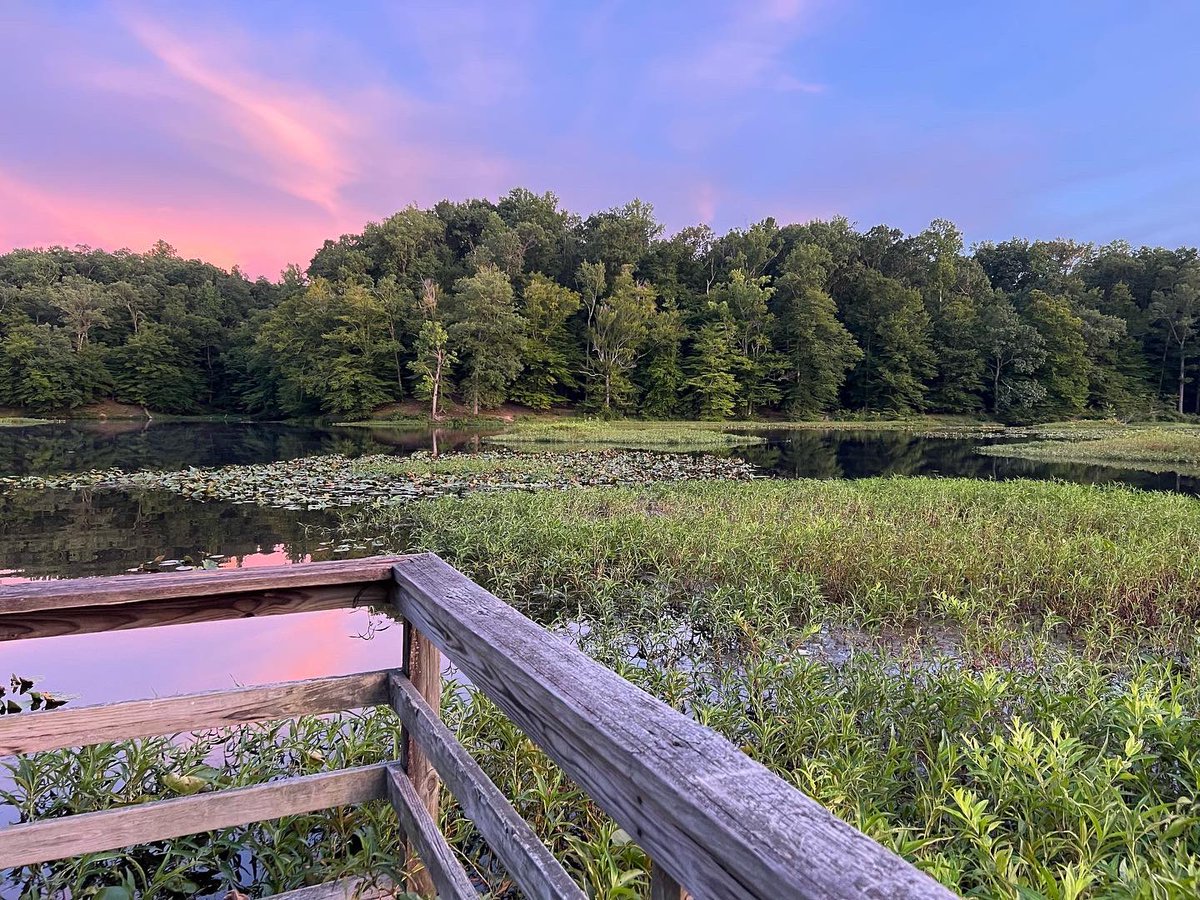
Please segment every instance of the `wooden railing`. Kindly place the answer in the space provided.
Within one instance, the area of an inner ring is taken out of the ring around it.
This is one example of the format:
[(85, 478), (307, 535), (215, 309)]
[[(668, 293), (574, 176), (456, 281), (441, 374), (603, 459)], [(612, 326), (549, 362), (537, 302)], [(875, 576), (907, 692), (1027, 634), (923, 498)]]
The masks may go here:
[[(386, 798), (396, 810), (415, 874), (408, 888), (448, 898), (476, 898), (475, 888), (436, 825), (443, 782), (522, 891), (531, 898), (578, 898), (585, 895), (439, 718), (442, 652), (620, 825), (652, 858), (651, 896), (664, 898), (948, 898), (954, 895), (897, 856), (843, 822), (715, 733), (655, 699), (526, 618), (433, 554), (251, 570), (75, 580), (0, 588), (0, 640), (336, 608), (356, 604), (390, 605), (405, 623), (404, 657), (397, 669), (173, 697), (21, 714), (0, 719), (0, 756), (381, 705), (393, 707), (405, 731), (402, 756), (395, 761), (0, 828), (0, 869)], [(292, 893), (294, 898), (343, 897), (354, 887), (342, 882)]]

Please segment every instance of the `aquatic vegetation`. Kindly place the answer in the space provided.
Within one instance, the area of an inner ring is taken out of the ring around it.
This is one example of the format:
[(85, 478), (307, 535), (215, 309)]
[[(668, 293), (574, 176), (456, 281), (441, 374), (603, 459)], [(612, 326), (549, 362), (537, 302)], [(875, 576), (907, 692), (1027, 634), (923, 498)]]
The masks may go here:
[(574, 419), (565, 419), (558, 422), (535, 422), (519, 424), (512, 430), (485, 438), (488, 443), (508, 445), (545, 444), (566, 444), (580, 446), (613, 446), (633, 449), (662, 448), (695, 450), (748, 445), (762, 442), (762, 438), (754, 435), (727, 433), (726, 429), (765, 427), (762, 423), (688, 422)]
[(57, 696), (47, 691), (38, 689), (34, 679), (12, 674), (6, 687), (0, 683), (0, 715), (10, 715), (41, 710), (53, 710), (68, 703), (70, 699)]
[(850, 481), (758, 480), (745, 484), (700, 482), (547, 494), (476, 497), (464, 505), (435, 501), (370, 515), (363, 525), (386, 537), (389, 529), (402, 529), (508, 597), (555, 597), (588, 612), (610, 585), (651, 594), (659, 603), (691, 610), (695, 619), (711, 617), (732, 606), (756, 622), (765, 609), (785, 613), (796, 625), (837, 623), (860, 628), (927, 628), (932, 624), (962, 627), (988, 646), (1017, 645), (1009, 633), (1051, 621), (1101, 654), (1119, 653), (1123, 641), (1159, 648), (1189, 648), (1200, 611), (1200, 506), (1191, 497), (1028, 480), (999, 483), (963, 479), (877, 478)]
[[(690, 482), (432, 499), (402, 506), (361, 508), (348, 519), (347, 531), (436, 550), (508, 601), (537, 617), (630, 680), (717, 731), (833, 811), (963, 894), (984, 897), (1180, 897), (1200, 894), (1200, 806), (1196, 799), (1200, 682), (1195, 675), (1200, 588), (1200, 507), (1191, 498), (1057, 483), (868, 478), (861, 481)], [(202, 736), (196, 743), (139, 742), (18, 759), (6, 801), (27, 819), (174, 794), (182, 784), (236, 785), (281, 774), (394, 758), (396, 731), (390, 712), (380, 711)], [(31, 897), (67, 886), (81, 893), (100, 884), (131, 884), (149, 896), (182, 897), (194, 886), (262, 893), (349, 874), (396, 873), (394, 822), (385, 808), (370, 806), (284, 820), (7, 875)], [(444, 696), (443, 716), (467, 748), (572, 873), (596, 898), (646, 895), (646, 858), (496, 707), (469, 688), (458, 686)], [(449, 801), (441, 823), (483, 892), (512, 897), (512, 886), (471, 825)]]
[(126, 472), (116, 469), (50, 476), (0, 477), (0, 485), (18, 488), (79, 490), (85, 488), (160, 490), (174, 492), (192, 500), (249, 503), (278, 508), (316, 510), (367, 504), (386, 504), (481, 491), (564, 490), (583, 486), (633, 484), (713, 478), (742, 479), (751, 477), (754, 468), (744, 461), (717, 457), (608, 450), (539, 455), (498, 451), (476, 454), (449, 454), (438, 457), (420, 453), (407, 457), (381, 455), (353, 458), (337, 455), (314, 456), (259, 465), (193, 468), (172, 472)]
[(1000, 444), (979, 448), (979, 452), (989, 455), (1064, 462), (1106, 464), (1152, 471), (1181, 471), (1195, 472), (1200, 470), (1200, 428), (1183, 426), (1171, 427), (1157, 427), (1099, 430), (1088, 432), (1037, 432), (1038, 440), (1022, 443)]
[[(331, 718), (307, 717), (292, 723), (278, 723), (197, 734), (184, 741), (164, 738), (101, 744), (88, 748), (20, 756), (8, 765), (7, 786), (0, 788), (0, 800), (18, 813), (21, 821), (50, 818), (131, 804), (397, 758), (400, 729), (390, 712), (380, 710)], [(96, 854), (54, 864), (6, 871), (4, 880), (24, 897), (65, 896), (99, 896), (100, 888), (121, 889), (126, 893), (103, 894), (105, 898), (223, 896), (225, 891), (240, 888), (268, 894), (350, 874), (398, 876), (396, 817), (388, 805), (374, 802), (351, 810), (335, 809), (137, 847), (118, 853)]]
[(0, 428), (17, 428), (59, 423), (61, 420), (21, 417), (0, 417)]

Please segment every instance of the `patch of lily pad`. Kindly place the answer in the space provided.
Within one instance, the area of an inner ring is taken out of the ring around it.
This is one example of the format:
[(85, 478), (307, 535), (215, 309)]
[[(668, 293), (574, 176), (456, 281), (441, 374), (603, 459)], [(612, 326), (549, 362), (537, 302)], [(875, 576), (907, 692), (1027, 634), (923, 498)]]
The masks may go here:
[(707, 455), (674, 454), (608, 449), (549, 454), (527, 454), (504, 450), (447, 454), (436, 457), (423, 452), (404, 457), (381, 455), (353, 458), (340, 455), (322, 455), (265, 464), (186, 469), (166, 472), (111, 469), (51, 476), (0, 477), (0, 485), (30, 489), (70, 489), (161, 490), (176, 493), (194, 501), (249, 504), (293, 510), (318, 510), (377, 504), (389, 504), (485, 491), (513, 491), (564, 490), (589, 486), (631, 485), (704, 479), (741, 480), (753, 477), (754, 467), (744, 461)]

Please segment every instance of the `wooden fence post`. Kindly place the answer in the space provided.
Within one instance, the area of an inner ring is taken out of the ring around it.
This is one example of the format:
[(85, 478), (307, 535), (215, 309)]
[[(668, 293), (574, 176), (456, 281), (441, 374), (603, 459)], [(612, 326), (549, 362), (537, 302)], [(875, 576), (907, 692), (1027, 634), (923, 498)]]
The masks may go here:
[[(442, 684), (440, 669), (440, 651), (405, 618), (403, 625), (405, 632), (402, 670), (417, 691), (435, 713), (440, 716)], [(434, 822), (438, 821), (441, 781), (435, 769), (428, 758), (416, 743), (411, 733), (405, 733), (402, 763), (419, 799), (428, 811)], [(408, 890), (430, 898), (436, 895), (434, 885), (409, 840), (407, 850), (407, 867), (415, 873), (409, 879)]]
[(650, 873), (650, 900), (687, 900), (690, 896), (680, 884), (660, 866), (652, 861)]

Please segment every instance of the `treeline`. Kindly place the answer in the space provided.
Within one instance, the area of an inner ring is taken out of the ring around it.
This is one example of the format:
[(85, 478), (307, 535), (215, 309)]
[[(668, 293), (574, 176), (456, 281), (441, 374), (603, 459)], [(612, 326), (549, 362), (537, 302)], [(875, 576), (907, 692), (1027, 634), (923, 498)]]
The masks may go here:
[(410, 208), (318, 249), (306, 271), (291, 266), (276, 283), (180, 257), (163, 242), (144, 254), (77, 249), (19, 250), (0, 257), (0, 406), (47, 411), (109, 398), (167, 412), (234, 411), (273, 416), (363, 417), (384, 404), (415, 396), (436, 407), (450, 395), (477, 411), (512, 401), (538, 410), (563, 405), (657, 417), (725, 418), (774, 412), (802, 419), (836, 411), (987, 413), (1009, 420), (1062, 417), (1093, 411), (1123, 415), (1200, 411), (1200, 359), (1190, 340), (1200, 309), (1200, 260), (1194, 248), (1167, 249), (1018, 239), (966, 249), (957, 227), (940, 219), (915, 236), (881, 225), (860, 233), (845, 218), (781, 226), (771, 219), (720, 236), (700, 225), (666, 238), (649, 205), (638, 201), (584, 218), (561, 209), (555, 196), (515, 189), (498, 201), (441, 202), (430, 210)]

